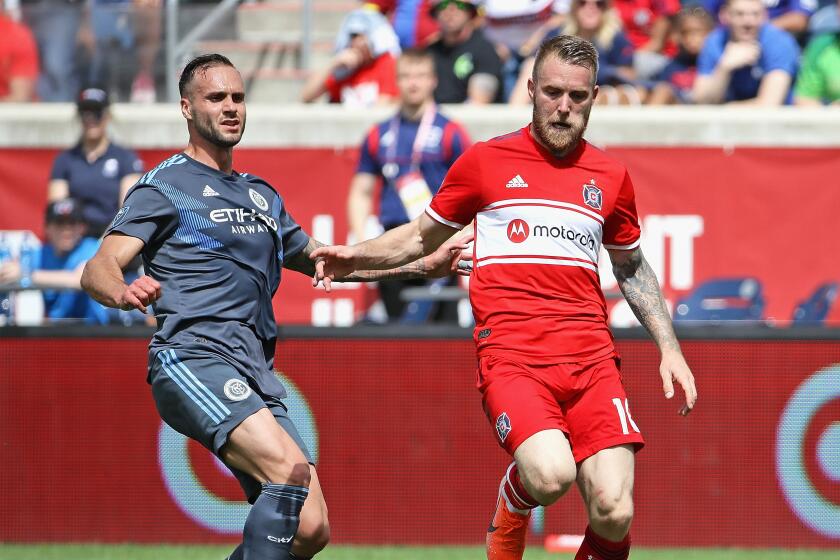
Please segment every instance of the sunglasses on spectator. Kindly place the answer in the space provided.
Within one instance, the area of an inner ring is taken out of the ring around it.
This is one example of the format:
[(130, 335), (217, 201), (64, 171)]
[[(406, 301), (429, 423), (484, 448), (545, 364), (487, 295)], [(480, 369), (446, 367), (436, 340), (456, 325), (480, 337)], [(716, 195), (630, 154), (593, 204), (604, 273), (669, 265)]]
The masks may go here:
[(591, 4), (602, 10), (606, 8), (607, 4), (607, 0), (579, 0), (578, 5), (581, 7), (588, 5), (586, 4)]
[(79, 111), (80, 118), (84, 120), (86, 119), (90, 120), (101, 121), (104, 115), (104, 110), (100, 109), (84, 109)]
[(435, 14), (445, 9), (450, 5), (455, 5), (459, 9), (463, 11), (473, 10), (474, 8), (472, 4), (459, 0), (443, 0), (433, 7)]

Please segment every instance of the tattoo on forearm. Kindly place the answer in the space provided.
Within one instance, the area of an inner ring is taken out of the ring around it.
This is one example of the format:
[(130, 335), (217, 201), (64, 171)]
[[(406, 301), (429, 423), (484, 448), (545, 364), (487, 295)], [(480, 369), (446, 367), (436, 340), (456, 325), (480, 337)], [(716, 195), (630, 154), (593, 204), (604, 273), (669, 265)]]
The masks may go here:
[(399, 280), (425, 278), (427, 272), (424, 259), (423, 258), (394, 269), (382, 270), (368, 270), (355, 272), (343, 280), (348, 281), (376, 281)]
[(295, 255), (283, 261), (283, 267), (310, 276), (315, 275), (315, 261), (311, 259), (309, 255), (316, 249), (327, 245), (311, 237), (305, 248)]
[(613, 262), (613, 272), (618, 282), (619, 287), (638, 320), (646, 328), (661, 350), (670, 349), (679, 350), (679, 345), (674, 332), (671, 319), (654, 272), (638, 248), (624, 258)]
[[(371, 270), (357, 271), (344, 278), (336, 279), (337, 282), (351, 282), (380, 281), (425, 278), (427, 270), (423, 258), (394, 269), (382, 270)], [(314, 276), (316, 262), (308, 256), (316, 249), (327, 245), (311, 237), (306, 247), (300, 252), (284, 261), (283, 267), (310, 276)]]

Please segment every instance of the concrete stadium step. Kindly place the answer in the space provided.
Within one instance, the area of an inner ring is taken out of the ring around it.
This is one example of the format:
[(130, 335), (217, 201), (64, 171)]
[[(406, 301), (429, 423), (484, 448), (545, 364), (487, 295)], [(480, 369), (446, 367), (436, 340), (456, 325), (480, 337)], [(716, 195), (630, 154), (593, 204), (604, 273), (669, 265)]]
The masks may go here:
[[(215, 52), (227, 56), (240, 71), (249, 71), (263, 69), (301, 69), (301, 43), (292, 41), (279, 41), (265, 40), (263, 41), (204, 41), (196, 43), (193, 50), (195, 54)], [(310, 64), (310, 69), (316, 69), (324, 67), (328, 64), (333, 52), (333, 43), (321, 41), (312, 44)]]
[[(237, 27), (240, 38), (244, 40), (257, 40), (270, 39), (288, 41), (301, 40), (303, 32), (303, 4), (299, 1), (276, 1), (272, 2), (242, 4), (237, 10)], [(348, 12), (359, 7), (360, 3), (344, 0), (327, 0), (313, 2), (312, 39), (317, 41), (334, 39), (342, 21)]]
[(288, 104), (299, 102), (301, 91), (308, 74), (304, 71), (294, 70), (261, 70), (242, 72), (246, 85), (247, 99), (249, 103)]

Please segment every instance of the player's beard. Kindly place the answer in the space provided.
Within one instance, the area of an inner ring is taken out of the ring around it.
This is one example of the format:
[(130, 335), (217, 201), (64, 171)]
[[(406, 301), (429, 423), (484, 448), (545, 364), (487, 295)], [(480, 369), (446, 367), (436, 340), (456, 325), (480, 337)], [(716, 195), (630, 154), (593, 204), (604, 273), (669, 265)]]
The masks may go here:
[(212, 144), (222, 148), (229, 148), (233, 147), (239, 143), (244, 132), (245, 126), (245, 120), (244, 115), (239, 117), (240, 125), (239, 133), (233, 134), (224, 134), (219, 128), (209, 114), (193, 111), (192, 116), (195, 129), (200, 136)]
[[(567, 121), (551, 120), (551, 116), (545, 116), (539, 112), (535, 103), (533, 110), (532, 117), (534, 131), (540, 142), (554, 154), (559, 157), (565, 156), (578, 145), (586, 129), (591, 109), (591, 105), (578, 115), (571, 115)], [(568, 126), (555, 126), (560, 122)]]

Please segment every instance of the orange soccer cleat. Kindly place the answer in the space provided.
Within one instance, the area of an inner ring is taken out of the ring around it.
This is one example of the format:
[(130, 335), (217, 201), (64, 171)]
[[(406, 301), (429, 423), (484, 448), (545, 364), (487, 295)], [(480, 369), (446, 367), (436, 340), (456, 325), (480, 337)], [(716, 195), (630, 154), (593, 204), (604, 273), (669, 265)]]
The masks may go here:
[(510, 511), (503, 493), (505, 486), (501, 485), (494, 515), (486, 536), (486, 550), (488, 560), (521, 560), (524, 552), (530, 513), (530, 509), (524, 514)]

